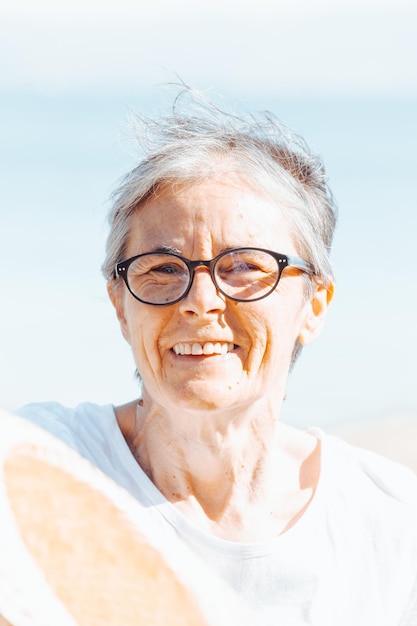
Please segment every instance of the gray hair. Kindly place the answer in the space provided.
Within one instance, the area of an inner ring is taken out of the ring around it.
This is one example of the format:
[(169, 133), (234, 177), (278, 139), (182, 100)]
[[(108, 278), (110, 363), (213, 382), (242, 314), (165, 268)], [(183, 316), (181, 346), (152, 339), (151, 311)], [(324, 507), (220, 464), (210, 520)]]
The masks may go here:
[(182, 88), (168, 114), (153, 118), (135, 114), (135, 131), (144, 154), (143, 158), (122, 180), (112, 196), (113, 203), (109, 215), (110, 230), (107, 241), (106, 258), (102, 267), (104, 276), (110, 281), (115, 278), (115, 264), (124, 259), (132, 217), (142, 202), (166, 186), (194, 182), (223, 174), (236, 174), (253, 188), (277, 202), (291, 228), (297, 252), (314, 266), (316, 275), (327, 286), (331, 281), (332, 271), (329, 255), (336, 219), (336, 208), (328, 186), (324, 167), (320, 158), (312, 154), (304, 140), (285, 126), (270, 112), (240, 116), (221, 110), (203, 96), (188, 88)]

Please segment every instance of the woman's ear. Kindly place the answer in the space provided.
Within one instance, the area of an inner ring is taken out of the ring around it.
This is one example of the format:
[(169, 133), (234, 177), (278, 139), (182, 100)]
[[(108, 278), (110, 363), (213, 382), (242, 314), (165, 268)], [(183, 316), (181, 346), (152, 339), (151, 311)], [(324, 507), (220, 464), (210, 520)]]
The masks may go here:
[(107, 289), (109, 297), (116, 311), (117, 317), (118, 318), (123, 336), (128, 343), (130, 343), (129, 337), (128, 326), (125, 315), (124, 307), (123, 290), (123, 286), (119, 284), (116, 284), (115, 280), (109, 280), (107, 284)]
[(319, 335), (322, 329), (328, 309), (333, 297), (335, 285), (332, 280), (328, 286), (320, 284), (315, 285), (313, 295), (306, 305), (306, 309), (304, 321), (300, 332), (298, 338), (302, 345), (307, 345), (316, 339)]

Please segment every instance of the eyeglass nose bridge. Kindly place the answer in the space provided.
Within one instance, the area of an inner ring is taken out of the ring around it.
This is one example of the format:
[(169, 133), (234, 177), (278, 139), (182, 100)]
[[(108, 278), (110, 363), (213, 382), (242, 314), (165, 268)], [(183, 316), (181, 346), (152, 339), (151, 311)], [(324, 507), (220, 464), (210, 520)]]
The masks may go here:
[(208, 269), (213, 283), (217, 291), (221, 292), (216, 282), (214, 271), (214, 264), (217, 259), (205, 260), (199, 259), (201, 260), (187, 260), (186, 263), (188, 267), (190, 275), (189, 284), (187, 289), (184, 294), (183, 298), (187, 296), (194, 282), (195, 270), (200, 267), (204, 267)]
[(211, 270), (214, 260), (216, 259), (211, 259), (213, 260), (188, 260), (187, 264), (192, 271), (194, 272), (194, 270), (201, 266), (203, 266), (209, 269), (209, 270), (211, 274)]

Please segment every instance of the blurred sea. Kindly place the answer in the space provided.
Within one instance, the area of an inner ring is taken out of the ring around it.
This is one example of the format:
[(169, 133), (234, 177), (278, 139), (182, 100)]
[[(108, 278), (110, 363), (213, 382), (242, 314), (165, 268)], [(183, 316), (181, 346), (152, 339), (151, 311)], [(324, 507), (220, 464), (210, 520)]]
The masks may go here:
[[(104, 253), (108, 197), (116, 181), (134, 162), (126, 121), (129, 107), (147, 112), (160, 106), (158, 99), (146, 99), (137, 94), (58, 95), (22, 92), (1, 93), (0, 269), (4, 300), (0, 312), (0, 405), (10, 409), (32, 400), (58, 400), (71, 405), (85, 400), (114, 403), (127, 401), (137, 392), (129, 350), (120, 337), (99, 270)], [(284, 418), (295, 425), (329, 425), (399, 413), (417, 414), (416, 374), (417, 370), (417, 268), (416, 245), (417, 228), (416, 181), (417, 100), (388, 97), (357, 99), (284, 98), (260, 93), (239, 96), (239, 110), (269, 109), (303, 136), (324, 159), (340, 213), (333, 255), (338, 289), (322, 338), (304, 351), (290, 379)]]

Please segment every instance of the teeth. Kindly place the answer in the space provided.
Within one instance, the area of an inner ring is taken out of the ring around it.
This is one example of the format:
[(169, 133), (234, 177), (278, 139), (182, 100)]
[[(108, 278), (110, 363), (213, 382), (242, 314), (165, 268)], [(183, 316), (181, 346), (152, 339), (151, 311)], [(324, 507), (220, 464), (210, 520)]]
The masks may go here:
[(214, 343), (210, 342), (203, 343), (205, 344), (195, 343), (191, 344), (187, 343), (178, 343), (173, 347), (173, 351), (178, 355), (211, 355), (215, 354), (224, 355), (233, 350), (235, 345), (232, 343), (222, 343), (218, 342)]

